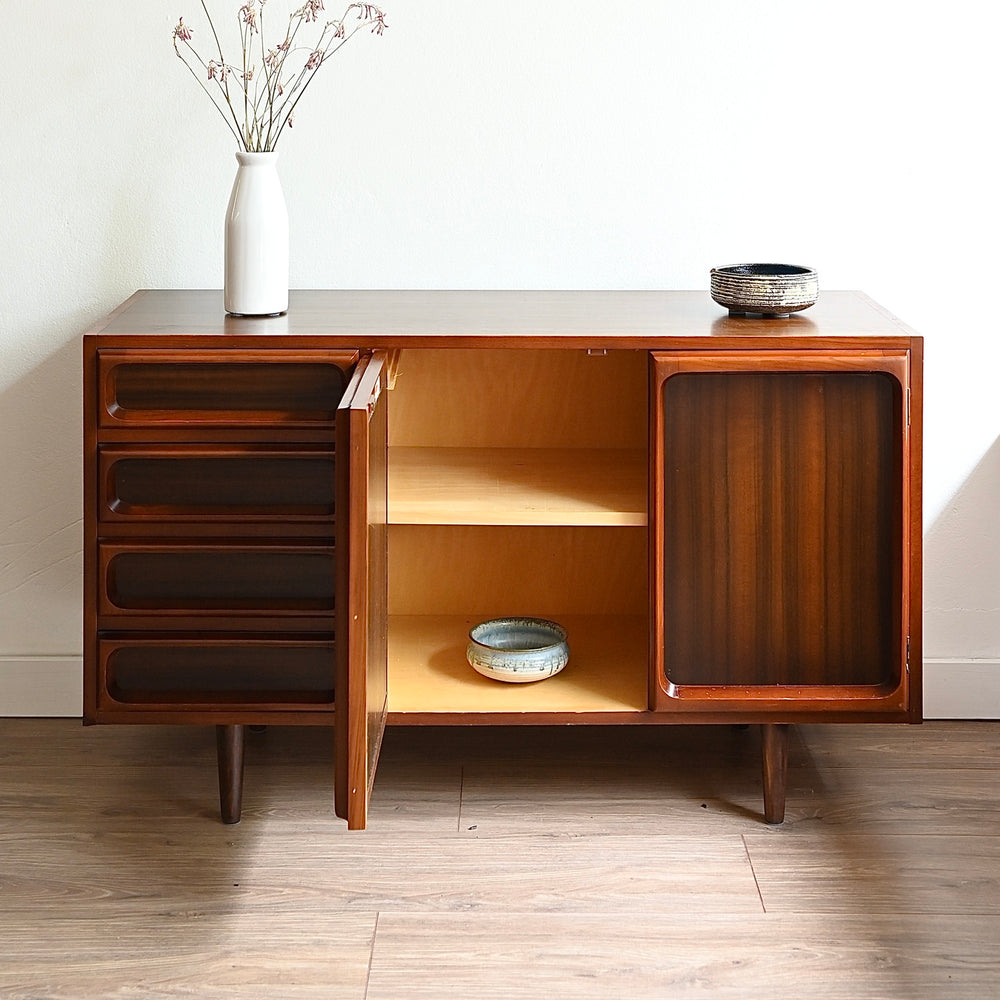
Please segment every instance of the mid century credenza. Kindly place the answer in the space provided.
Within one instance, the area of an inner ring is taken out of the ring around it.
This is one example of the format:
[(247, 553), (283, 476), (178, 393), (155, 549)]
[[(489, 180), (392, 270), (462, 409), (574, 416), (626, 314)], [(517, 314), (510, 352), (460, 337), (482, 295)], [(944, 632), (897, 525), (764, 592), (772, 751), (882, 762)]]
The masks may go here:
[[(761, 724), (765, 818), (783, 819), (788, 726), (802, 722), (919, 722), (921, 718), (921, 338), (859, 292), (824, 292), (813, 309), (780, 320), (730, 316), (703, 292), (297, 291), (285, 316), (253, 319), (225, 316), (219, 291), (139, 291), (84, 337), (85, 723), (191, 723), (217, 726), (222, 817), (240, 819), (244, 726), (274, 723), (333, 726), (335, 807), (351, 828), (363, 828), (386, 724)], [(555, 618), (569, 630), (571, 660), (561, 675), (533, 684), (503, 684), (477, 675), (464, 660), (468, 629), (501, 614)]]

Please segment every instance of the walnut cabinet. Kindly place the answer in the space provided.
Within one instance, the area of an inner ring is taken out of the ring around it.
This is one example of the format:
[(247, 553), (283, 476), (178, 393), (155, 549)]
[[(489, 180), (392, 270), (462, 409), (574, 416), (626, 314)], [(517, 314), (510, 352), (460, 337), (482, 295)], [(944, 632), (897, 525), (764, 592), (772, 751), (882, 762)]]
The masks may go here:
[[(920, 605), (921, 339), (858, 292), (828, 292), (811, 311), (784, 319), (731, 318), (699, 292), (294, 292), (288, 316), (257, 320), (224, 316), (219, 292), (140, 291), (84, 337), (85, 717), (86, 723), (192, 723), (218, 726), (222, 819), (239, 820), (245, 725), (329, 724), (335, 737), (335, 808), (353, 829), (364, 827), (385, 725), (751, 723), (763, 726), (764, 817), (772, 823), (783, 818), (787, 726), (799, 722), (920, 722)], [(463, 659), (468, 628), (483, 619), (512, 613), (556, 618), (570, 631), (571, 664), (557, 677), (531, 685), (504, 685), (476, 675)]]

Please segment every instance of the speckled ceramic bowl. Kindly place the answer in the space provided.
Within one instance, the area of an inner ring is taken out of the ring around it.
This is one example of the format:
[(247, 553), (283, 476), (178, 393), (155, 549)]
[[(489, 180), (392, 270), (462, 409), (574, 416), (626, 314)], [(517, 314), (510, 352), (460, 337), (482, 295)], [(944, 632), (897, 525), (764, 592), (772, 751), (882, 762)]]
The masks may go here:
[(471, 629), (467, 649), (467, 658), (471, 666), (481, 675), (500, 681), (519, 683), (536, 681), (551, 677), (563, 669), (568, 661), (569, 653), (566, 630), (557, 623), (545, 619), (511, 617), (482, 622)]
[(713, 269), (710, 273), (712, 299), (736, 315), (759, 315), (767, 317), (786, 316), (792, 312), (803, 310), (814, 304), (818, 297), (818, 279), (815, 271), (807, 267), (779, 264), (741, 264)]

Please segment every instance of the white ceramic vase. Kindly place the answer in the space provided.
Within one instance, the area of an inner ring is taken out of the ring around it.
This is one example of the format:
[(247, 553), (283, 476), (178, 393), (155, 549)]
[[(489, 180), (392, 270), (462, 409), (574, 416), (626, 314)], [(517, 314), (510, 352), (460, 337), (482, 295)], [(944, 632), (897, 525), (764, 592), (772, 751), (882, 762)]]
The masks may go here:
[(276, 166), (277, 152), (237, 152), (238, 167), (227, 211), (225, 229), (225, 277), (224, 302), (226, 313), (251, 316), (274, 315), (286, 312), (288, 307), (289, 255), (288, 214)]

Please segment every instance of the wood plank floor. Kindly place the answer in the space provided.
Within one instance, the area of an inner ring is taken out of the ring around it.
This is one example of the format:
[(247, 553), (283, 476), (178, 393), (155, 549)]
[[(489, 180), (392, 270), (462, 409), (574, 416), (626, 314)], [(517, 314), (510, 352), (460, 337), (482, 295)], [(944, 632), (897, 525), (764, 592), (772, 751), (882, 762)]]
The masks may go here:
[(922, 726), (805, 726), (792, 731), (787, 821), (770, 828), (760, 818), (759, 734), (726, 727), (641, 727), (614, 729), (394, 729), (387, 732), (368, 831), (350, 833), (332, 815), (332, 738), (328, 730), (273, 728), (249, 738), (243, 822), (230, 828), (218, 823), (213, 730), (166, 727), (83, 727), (73, 720), (0, 720), (0, 997), (96, 999), (119, 997), (283, 998), (617, 998), (727, 997), (907, 998), (1000, 998), (1000, 723), (929, 723)]

